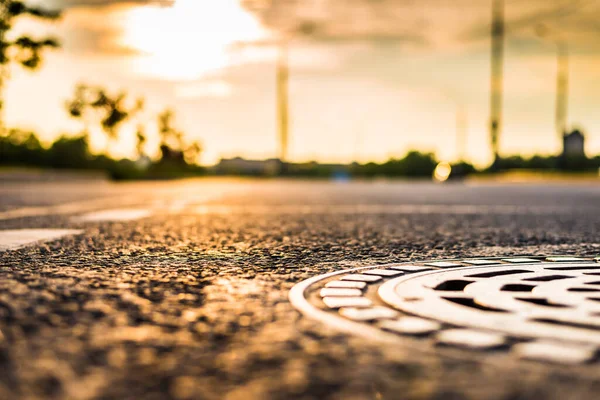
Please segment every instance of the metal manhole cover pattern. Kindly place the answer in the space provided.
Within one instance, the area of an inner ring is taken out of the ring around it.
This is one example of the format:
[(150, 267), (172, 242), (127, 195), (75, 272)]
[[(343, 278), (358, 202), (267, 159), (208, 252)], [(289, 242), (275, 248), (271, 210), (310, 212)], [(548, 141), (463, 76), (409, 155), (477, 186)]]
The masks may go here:
[(305, 315), (347, 332), (385, 341), (397, 341), (399, 337), (412, 337), (429, 342), (434, 346), (457, 347), (478, 351), (492, 349), (506, 351), (522, 359), (568, 364), (576, 364), (596, 361), (600, 347), (600, 257), (550, 256), (448, 260), (366, 267), (318, 276), (297, 284), (289, 294), (293, 305)]

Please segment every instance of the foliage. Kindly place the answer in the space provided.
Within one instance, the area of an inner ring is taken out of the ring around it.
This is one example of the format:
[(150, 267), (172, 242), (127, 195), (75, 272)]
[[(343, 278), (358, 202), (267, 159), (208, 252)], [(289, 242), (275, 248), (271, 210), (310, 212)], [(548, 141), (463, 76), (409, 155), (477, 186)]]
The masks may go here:
[(40, 142), (34, 133), (17, 130), (10, 130), (6, 136), (0, 136), (0, 162), (5, 165), (17, 165), (40, 166), (46, 163), (45, 156)]
[[(56, 19), (61, 15), (57, 12), (51, 11), (40, 8), (30, 6), (21, 1), (9, 0), (0, 0), (0, 89), (1, 91), (5, 79), (9, 77), (8, 65), (12, 63), (15, 63), (27, 69), (33, 70), (38, 68), (41, 64), (43, 51), (50, 48), (55, 48), (59, 47), (59, 42), (54, 38), (48, 37), (37, 39), (27, 35), (20, 36), (12, 39), (10, 33), (13, 28), (15, 23), (20, 17), (27, 16), (43, 19)], [(0, 112), (3, 108), (2, 94), (0, 92)]]
[[(207, 172), (204, 168), (186, 162), (182, 152), (163, 143), (169, 150), (162, 150), (165, 154), (173, 152), (146, 167), (140, 167), (140, 162), (125, 159), (116, 160), (104, 155), (95, 155), (90, 151), (87, 136), (62, 136), (48, 147), (44, 147), (35, 134), (31, 132), (14, 129), (4, 136), (0, 135), (0, 165), (44, 167), (65, 169), (102, 170), (114, 179), (169, 179), (202, 175)], [(278, 168), (264, 168), (263, 174), (258, 170), (247, 171), (243, 169), (233, 170), (215, 170), (214, 173), (260, 176), (280, 176), (336, 179), (385, 177), (390, 178), (406, 177), (411, 178), (430, 178), (437, 162), (433, 154), (410, 151), (404, 158), (393, 159), (380, 164), (371, 162), (364, 164), (355, 163), (348, 165), (339, 164), (299, 163), (283, 163), (270, 159), (271, 164), (278, 162)], [(526, 159), (519, 156), (501, 158), (501, 167), (506, 170), (517, 169), (540, 170), (572, 170), (572, 165), (562, 165), (560, 157), (552, 156), (548, 157), (536, 156)], [(457, 178), (477, 172), (471, 164), (462, 162), (451, 166)], [(600, 166), (600, 156), (583, 161), (586, 169), (597, 170)], [(163, 126), (173, 127), (171, 123)]]
[(144, 155), (145, 147), (147, 140), (147, 136), (145, 131), (145, 127), (142, 125), (138, 125), (136, 133), (136, 150), (138, 157), (143, 157)]
[(139, 123), (134, 133), (138, 160), (134, 161), (126, 159), (116, 160), (106, 155), (94, 155), (90, 150), (88, 129), (94, 126), (106, 135), (109, 143), (120, 138), (123, 125), (138, 115), (144, 107), (144, 99), (134, 100), (124, 92), (113, 94), (102, 88), (85, 85), (77, 85), (73, 98), (66, 102), (66, 110), (70, 116), (85, 123), (84, 132), (76, 136), (61, 136), (48, 148), (44, 148), (34, 133), (17, 130), (11, 130), (7, 135), (0, 135), (0, 165), (48, 167), (62, 169), (85, 169), (102, 170), (115, 179), (167, 179), (204, 173), (204, 168), (195, 165), (202, 148), (199, 142), (187, 142), (184, 133), (174, 127), (174, 113), (169, 110), (160, 113), (155, 120), (156, 130), (160, 137), (160, 159), (153, 163), (144, 153), (148, 141), (147, 126)]
[[(145, 102), (144, 98), (132, 99), (125, 91), (113, 94), (103, 88), (81, 84), (76, 87), (73, 97), (65, 103), (67, 112), (72, 118), (83, 121), (85, 126), (84, 132), (94, 127), (98, 127), (106, 135), (108, 144), (115, 142), (120, 138), (123, 125), (135, 118), (143, 111)], [(184, 133), (174, 126), (175, 115), (172, 110), (167, 109), (155, 116), (156, 130), (159, 136), (159, 146), (161, 170), (172, 169), (186, 169), (191, 165), (195, 164), (202, 150), (200, 143), (196, 141), (190, 142), (186, 141)], [(137, 156), (141, 159), (145, 157), (145, 152), (148, 141), (148, 127), (139, 120), (135, 134), (136, 150)]]
[(30, 7), (21, 1), (7, 0), (0, 0), (0, 64), (5, 65), (11, 62), (16, 62), (26, 68), (33, 69), (37, 68), (40, 64), (42, 59), (41, 55), (44, 48), (55, 48), (60, 46), (57, 40), (49, 37), (41, 39), (35, 39), (29, 36), (21, 36), (15, 39), (10, 39), (8, 34), (13, 27), (18, 18), (27, 15), (44, 19), (56, 19), (61, 15), (57, 12), (34, 7)]
[(591, 171), (600, 168), (600, 159), (597, 157), (593, 158), (581, 157), (546, 156), (535, 155), (529, 158), (525, 158), (520, 155), (499, 158), (494, 166), (486, 169), (485, 172), (496, 172), (520, 169), (533, 170), (545, 170), (550, 171), (554, 170), (569, 171)]
[(172, 110), (166, 109), (157, 116), (158, 131), (160, 138), (160, 144), (161, 158), (164, 163), (179, 164), (195, 164), (202, 150), (201, 144), (197, 141), (193, 141), (190, 143), (186, 142), (184, 133), (174, 127), (175, 114)]
[(37, 137), (34, 133), (14, 129), (9, 131), (8, 135), (0, 136), (0, 160), (3, 165), (24, 166), (49, 167), (61, 169), (65, 168), (74, 169), (95, 169), (100, 166), (95, 158), (90, 154), (86, 137), (82, 136), (74, 137), (62, 136), (55, 141), (49, 148), (44, 148)]
[[(364, 164), (353, 163), (349, 165), (345, 164), (321, 164), (316, 162), (302, 163), (280, 163), (277, 169), (272, 167), (277, 160), (269, 160), (262, 162), (246, 162), (249, 166), (237, 168), (235, 164), (226, 163), (215, 168), (216, 174), (232, 175), (269, 176), (274, 175), (296, 177), (327, 178), (342, 180), (353, 178), (369, 178), (384, 177), (393, 178), (397, 177), (414, 178), (430, 178), (437, 164), (435, 157), (430, 153), (421, 153), (417, 151), (410, 151), (402, 159), (393, 159), (381, 164), (371, 162)], [(244, 164), (244, 160), (240, 160), (240, 165)]]
[(62, 169), (94, 170), (103, 171), (109, 176), (116, 180), (131, 179), (168, 179), (201, 174), (205, 171), (201, 167), (185, 164), (164, 164), (160, 162), (155, 163), (146, 169), (140, 168), (138, 162), (126, 159), (116, 160), (104, 155), (93, 155), (89, 149), (88, 136), (82, 135), (73, 137), (64, 135), (59, 138), (47, 148), (43, 147), (35, 133), (18, 130), (12, 130), (5, 136), (0, 135), (0, 165)]
[(409, 177), (413, 178), (426, 177), (431, 177), (438, 162), (433, 154), (429, 153), (423, 153), (416, 151), (409, 151), (404, 158), (400, 159), (393, 158), (382, 164), (373, 163), (369, 163), (362, 165), (356, 164), (352, 167), (351, 174), (360, 177)]
[(468, 175), (477, 172), (477, 169), (471, 164), (467, 162), (463, 161), (457, 163), (452, 165), (452, 171), (456, 171), (460, 175)]
[(109, 141), (118, 140), (119, 136), (119, 130), (123, 124), (143, 110), (144, 106), (144, 100), (140, 98), (132, 101), (125, 92), (120, 92), (116, 94), (111, 94), (105, 88), (96, 87), (80, 84), (75, 89), (74, 97), (66, 102), (66, 108), (70, 116), (76, 119), (83, 120), (86, 125), (94, 125), (98, 124), (101, 129), (106, 135)]

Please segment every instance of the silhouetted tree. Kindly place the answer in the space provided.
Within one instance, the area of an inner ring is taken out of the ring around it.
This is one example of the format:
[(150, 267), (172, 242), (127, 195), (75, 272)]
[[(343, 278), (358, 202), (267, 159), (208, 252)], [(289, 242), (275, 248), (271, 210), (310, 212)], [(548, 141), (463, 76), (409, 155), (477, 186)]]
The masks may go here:
[(138, 125), (136, 133), (136, 151), (139, 158), (143, 157), (144, 155), (145, 146), (147, 141), (147, 137), (145, 131), (145, 127), (142, 125)]
[(200, 143), (196, 141), (189, 143), (186, 142), (183, 132), (174, 127), (174, 111), (167, 109), (158, 115), (158, 130), (160, 137), (160, 148), (163, 160), (170, 160), (177, 161), (183, 164), (196, 164), (198, 158), (202, 151), (202, 147)]
[(38, 138), (34, 133), (16, 129), (11, 129), (6, 136), (0, 135), (0, 164), (5, 165), (27, 165), (36, 166), (43, 165), (44, 161), (44, 150)]
[(200, 143), (196, 141), (194, 142), (185, 148), (184, 153), (184, 158), (187, 164), (193, 165), (198, 164), (198, 158), (199, 158), (202, 151), (202, 147)]
[(78, 85), (75, 90), (74, 97), (66, 103), (67, 110), (71, 117), (82, 120), (86, 126), (85, 131), (89, 130), (90, 124), (99, 124), (102, 131), (106, 134), (108, 141), (107, 147), (111, 146), (109, 142), (118, 140), (119, 136), (119, 130), (125, 122), (132, 118), (144, 108), (144, 103), (143, 99), (138, 99), (134, 101), (130, 100), (125, 92), (121, 92), (115, 95), (112, 95), (102, 88), (83, 85)]
[(174, 127), (174, 113), (171, 109), (166, 109), (158, 115), (158, 130), (160, 137), (161, 146), (164, 145), (172, 149), (181, 151), (184, 147), (183, 142), (183, 133)]
[(92, 157), (89, 150), (88, 141), (87, 136), (80, 136), (74, 137), (62, 136), (55, 141), (49, 149), (50, 161), (50, 165), (55, 168), (86, 169), (90, 167)]
[(38, 68), (42, 61), (42, 54), (44, 49), (60, 47), (56, 39), (49, 37), (39, 39), (35, 39), (27, 35), (25, 35), (12, 39), (9, 34), (15, 23), (18, 18), (26, 15), (37, 18), (46, 19), (56, 19), (61, 15), (57, 12), (29, 6), (22, 1), (6, 0), (0, 0), (0, 129), (4, 131), (3, 114), (4, 107), (3, 98), (3, 89), (6, 81), (10, 76), (9, 66), (13, 63), (18, 64), (27, 69), (34, 70)]

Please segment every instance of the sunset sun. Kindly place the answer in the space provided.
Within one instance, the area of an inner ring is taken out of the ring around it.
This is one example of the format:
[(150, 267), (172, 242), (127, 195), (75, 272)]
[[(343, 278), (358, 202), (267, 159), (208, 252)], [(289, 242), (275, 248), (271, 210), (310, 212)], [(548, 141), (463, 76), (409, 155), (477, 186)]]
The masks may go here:
[(229, 65), (233, 62), (230, 50), (231, 46), (237, 42), (244, 42), (258, 40), (265, 36), (265, 32), (257, 21), (239, 5), (238, 0), (221, 0), (217, 2), (204, 0), (177, 0), (172, 6), (167, 8), (154, 6), (131, 8), (125, 20), (125, 30), (122, 44), (140, 53), (135, 59), (135, 70), (141, 74), (173, 80), (191, 80)]

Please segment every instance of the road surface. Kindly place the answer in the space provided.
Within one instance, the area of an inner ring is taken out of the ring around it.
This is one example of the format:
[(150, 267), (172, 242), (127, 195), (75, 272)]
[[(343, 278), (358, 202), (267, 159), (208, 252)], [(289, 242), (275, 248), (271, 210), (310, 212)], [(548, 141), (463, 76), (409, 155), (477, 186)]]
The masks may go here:
[[(341, 333), (300, 315), (288, 302), (288, 292), (296, 283), (317, 275), (349, 268), (409, 260), (537, 254), (600, 255), (600, 185), (515, 185), (454, 183), (445, 185), (397, 182), (324, 182), (212, 179), (180, 182), (115, 184), (102, 182), (3, 183), (0, 187), (0, 249), (3, 232), (27, 229), (33, 243), (5, 243), (0, 255), (0, 399), (54, 398), (59, 399), (268, 399), (426, 399), (595, 399), (600, 389), (598, 365), (569, 367), (520, 362), (506, 357), (499, 362), (484, 353), (455, 358), (424, 351), (410, 341), (392, 346)], [(66, 233), (57, 239), (43, 240), (45, 229)]]

